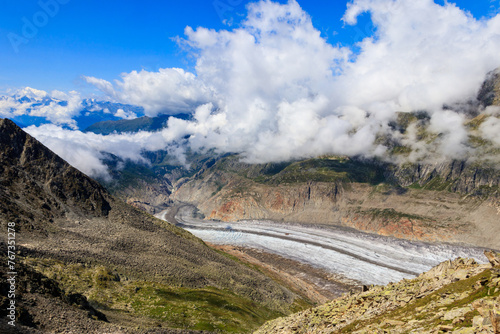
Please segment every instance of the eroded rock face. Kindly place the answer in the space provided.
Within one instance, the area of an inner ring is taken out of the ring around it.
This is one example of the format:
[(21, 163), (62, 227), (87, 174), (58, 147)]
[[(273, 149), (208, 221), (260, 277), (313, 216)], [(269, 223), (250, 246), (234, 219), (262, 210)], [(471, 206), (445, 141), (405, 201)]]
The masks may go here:
[(488, 168), (463, 161), (453, 161), (436, 164), (409, 164), (401, 166), (392, 166), (387, 173), (388, 179), (393, 180), (403, 187), (414, 185), (424, 186), (432, 182), (436, 183), (435, 188), (454, 192), (466, 195), (483, 195), (482, 191), (500, 186), (500, 173), (494, 168)]
[(384, 287), (376, 286), (365, 292), (348, 295), (319, 307), (269, 322), (259, 329), (256, 333), (336, 333), (341, 330), (350, 333), (437, 333), (441, 331), (453, 333), (498, 333), (500, 308), (500, 271), (487, 265), (480, 265), (470, 259), (459, 259), (452, 261), (447, 261), (414, 279), (391, 283)]
[(121, 198), (126, 198), (127, 204), (131, 205), (137, 208), (147, 212), (153, 215), (167, 208), (170, 203), (172, 202), (169, 197), (170, 191), (166, 186), (160, 185), (142, 185), (135, 189), (127, 189), (123, 191), (120, 195)]

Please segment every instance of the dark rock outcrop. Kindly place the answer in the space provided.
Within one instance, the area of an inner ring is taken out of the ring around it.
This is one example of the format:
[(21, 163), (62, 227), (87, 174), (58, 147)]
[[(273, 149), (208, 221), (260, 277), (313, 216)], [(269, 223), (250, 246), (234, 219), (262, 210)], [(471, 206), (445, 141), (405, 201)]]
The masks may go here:
[(487, 107), (491, 105), (500, 105), (500, 68), (489, 73), (486, 80), (483, 84), (480, 90), (478, 95), (478, 99), (483, 106)]
[(465, 195), (473, 195), (482, 196), (499, 195), (498, 191), (500, 186), (500, 174), (497, 167), (471, 163), (464, 161), (454, 161), (435, 164), (408, 164), (399, 166), (395, 165), (391, 166), (386, 174), (387, 178), (402, 187), (408, 187), (412, 185), (417, 185), (420, 187), (426, 187), (430, 190), (444, 190), (454, 192)]
[(485, 251), (485, 255), (493, 267), (500, 267), (500, 254), (493, 251)]
[(8, 220), (16, 220), (24, 223), (20, 228), (35, 229), (43, 228), (38, 223), (65, 217), (68, 213), (96, 217), (103, 217), (107, 216), (111, 208), (109, 203), (110, 195), (101, 185), (74, 168), (35, 139), (23, 131), (9, 119), (0, 119), (0, 194), (1, 198), (0, 211), (3, 217)]

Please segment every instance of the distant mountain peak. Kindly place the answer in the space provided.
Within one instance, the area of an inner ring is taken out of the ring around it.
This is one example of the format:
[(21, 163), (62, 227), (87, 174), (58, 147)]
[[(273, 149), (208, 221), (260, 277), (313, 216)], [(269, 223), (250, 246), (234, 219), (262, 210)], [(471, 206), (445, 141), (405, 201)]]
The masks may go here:
[(82, 130), (97, 122), (136, 118), (144, 115), (144, 111), (142, 107), (94, 99), (82, 99), (79, 93), (75, 92), (66, 93), (55, 91), (50, 94), (42, 90), (38, 90), (30, 87), (25, 87), (14, 92), (9, 95), (0, 96), (0, 116), (10, 118), (18, 124), (25, 126), (33, 125), (38, 126), (44, 124), (51, 123), (63, 126), (67, 126), (73, 129), (77, 128)]
[(18, 99), (27, 99), (25, 98), (32, 100), (41, 100), (48, 97), (48, 93), (42, 90), (35, 89), (30, 87), (26, 87), (24, 88), (19, 90), (13, 95)]

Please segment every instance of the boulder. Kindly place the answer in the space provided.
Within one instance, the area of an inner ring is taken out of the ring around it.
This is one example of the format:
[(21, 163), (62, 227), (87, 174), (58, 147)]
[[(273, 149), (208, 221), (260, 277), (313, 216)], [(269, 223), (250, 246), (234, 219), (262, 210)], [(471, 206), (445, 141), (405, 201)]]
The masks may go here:
[(493, 268), (494, 267), (500, 267), (500, 254), (493, 251), (485, 251), (484, 253), (486, 257), (489, 261)]

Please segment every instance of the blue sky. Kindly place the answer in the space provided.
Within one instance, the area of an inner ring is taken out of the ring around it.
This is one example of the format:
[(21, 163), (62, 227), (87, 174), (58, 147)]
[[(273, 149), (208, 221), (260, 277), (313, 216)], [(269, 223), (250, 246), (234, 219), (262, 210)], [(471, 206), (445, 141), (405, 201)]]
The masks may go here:
[[(215, 0), (154, 1), (150, 0), (137, 1), (55, 0), (41, 0), (47, 6), (41, 6), (39, 1), (4, 1), (0, 15), (0, 90), (29, 86), (50, 91), (54, 89), (65, 90), (76, 89), (83, 92), (89, 87), (79, 79), (81, 75), (93, 76), (109, 80), (119, 77), (120, 73), (143, 69), (156, 72), (159, 68), (180, 67), (192, 71), (193, 59), (185, 54), (172, 38), (183, 35), (186, 26), (220, 29), (230, 29), (229, 22), (234, 28), (245, 15), (247, 0)], [(347, 5), (346, 1), (307, 0), (298, 2), (302, 8), (311, 15), (313, 24), (331, 44), (350, 45), (370, 33), (371, 29), (367, 15), (363, 16), (358, 25), (344, 27), (341, 19)], [(482, 0), (459, 0), (456, 4), (470, 11), (477, 18), (490, 15), (498, 9), (498, 1)], [(36, 33), (26, 27), (27, 21), (35, 25)]]

